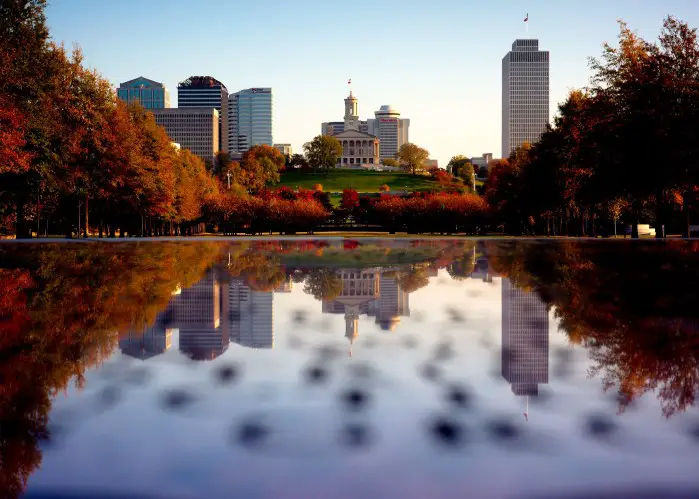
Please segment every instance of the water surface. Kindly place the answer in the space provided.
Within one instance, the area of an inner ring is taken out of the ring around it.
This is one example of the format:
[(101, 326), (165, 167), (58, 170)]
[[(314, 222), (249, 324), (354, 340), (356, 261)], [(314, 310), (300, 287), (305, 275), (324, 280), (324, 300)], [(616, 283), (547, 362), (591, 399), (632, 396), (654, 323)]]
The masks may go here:
[(491, 240), (296, 240), (41, 244), (0, 244), (0, 487), (14, 496), (26, 489), (27, 497), (325, 497), (602, 497), (689, 497), (699, 492), (699, 412), (694, 405), (699, 383), (699, 293), (694, 291), (699, 271), (699, 247), (696, 242), (550, 242)]

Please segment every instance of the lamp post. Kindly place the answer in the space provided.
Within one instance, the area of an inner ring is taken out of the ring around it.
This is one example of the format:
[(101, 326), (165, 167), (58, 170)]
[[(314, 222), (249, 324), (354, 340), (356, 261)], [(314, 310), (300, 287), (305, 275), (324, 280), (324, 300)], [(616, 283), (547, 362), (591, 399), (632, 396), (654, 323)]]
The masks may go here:
[(230, 189), (231, 185), (231, 174), (229, 169), (226, 173), (228, 185), (228, 189)]

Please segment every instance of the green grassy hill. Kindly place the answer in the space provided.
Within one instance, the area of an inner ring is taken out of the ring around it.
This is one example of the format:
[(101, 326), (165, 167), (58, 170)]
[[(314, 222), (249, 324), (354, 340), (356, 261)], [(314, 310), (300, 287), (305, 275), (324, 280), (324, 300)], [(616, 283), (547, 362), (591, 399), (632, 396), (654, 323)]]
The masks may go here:
[(398, 172), (383, 172), (348, 170), (332, 170), (327, 173), (310, 173), (288, 172), (281, 173), (280, 183), (274, 187), (280, 187), (284, 186), (294, 189), (301, 187), (312, 190), (314, 184), (321, 183), (325, 192), (339, 192), (346, 188), (354, 189), (360, 192), (379, 192), (379, 187), (384, 184), (388, 185), (392, 191), (409, 191), (438, 188), (438, 183), (427, 176)]

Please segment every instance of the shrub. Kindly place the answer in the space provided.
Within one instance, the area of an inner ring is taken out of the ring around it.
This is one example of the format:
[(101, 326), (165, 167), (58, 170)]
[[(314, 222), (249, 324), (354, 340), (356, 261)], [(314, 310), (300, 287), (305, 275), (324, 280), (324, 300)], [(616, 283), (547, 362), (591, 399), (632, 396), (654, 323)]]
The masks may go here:
[(323, 188), (322, 184), (319, 183), (315, 183), (313, 187), (313, 191), (318, 192), (323, 192)]
[(390, 191), (390, 187), (386, 184), (384, 184), (379, 187), (379, 191), (383, 192), (387, 192)]

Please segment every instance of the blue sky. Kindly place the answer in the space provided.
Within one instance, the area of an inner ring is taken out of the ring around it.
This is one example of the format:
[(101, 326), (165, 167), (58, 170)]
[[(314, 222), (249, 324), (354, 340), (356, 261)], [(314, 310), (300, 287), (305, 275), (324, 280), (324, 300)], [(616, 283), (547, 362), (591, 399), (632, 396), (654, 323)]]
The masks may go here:
[[(343, 119), (343, 100), (348, 93), (347, 79), (352, 78), (352, 91), (359, 99), (360, 118), (367, 119), (383, 104), (390, 104), (411, 120), (410, 140), (429, 150), (443, 167), (453, 154), (479, 155), (485, 152), (500, 153), (501, 89), (501, 60), (515, 38), (538, 37), (541, 49), (551, 51), (551, 114), (570, 89), (585, 86), (589, 77), (587, 57), (600, 55), (603, 41), (615, 42), (618, 31), (616, 20), (622, 18), (645, 39), (656, 39), (664, 16), (672, 14), (699, 28), (699, 0), (591, 0), (584, 2), (541, 0), (431, 0), (318, 1), (312, 0), (251, 2), (212, 0), (52, 0), (46, 14), (55, 40), (82, 46), (86, 63), (115, 84), (140, 76), (164, 82), (170, 90), (172, 103), (176, 106), (176, 83), (191, 75), (211, 75), (222, 81), (231, 92), (242, 88), (272, 86), (275, 100), (275, 142), (290, 142), (296, 151), (320, 131), (320, 122)], [(528, 35), (522, 21), (528, 12), (530, 21)]]

